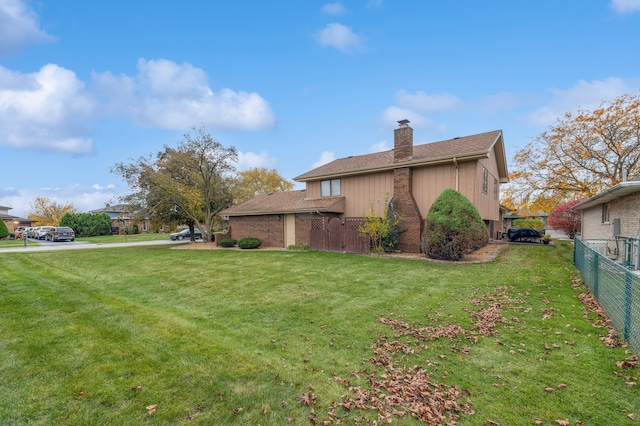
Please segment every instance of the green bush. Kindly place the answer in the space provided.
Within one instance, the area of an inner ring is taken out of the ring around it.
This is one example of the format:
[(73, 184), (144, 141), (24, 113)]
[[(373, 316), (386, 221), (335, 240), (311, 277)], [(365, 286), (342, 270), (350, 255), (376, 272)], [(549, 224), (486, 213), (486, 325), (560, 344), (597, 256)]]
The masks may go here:
[(544, 229), (545, 225), (543, 221), (536, 219), (517, 219), (513, 221), (513, 227), (520, 228), (532, 228), (536, 230), (540, 230)]
[(489, 238), (485, 224), (475, 206), (463, 195), (452, 189), (445, 189), (434, 202), (427, 215), (422, 241), (422, 249), (429, 258), (444, 260), (458, 260), (466, 254), (470, 253), (488, 244)]
[(133, 230), (133, 234), (139, 234), (139, 228), (137, 224), (134, 224), (133, 227), (132, 232)]
[(9, 236), (9, 232), (7, 227), (4, 221), (2, 220), (0, 220), (0, 239), (7, 238), (5, 237)]
[(219, 245), (223, 247), (234, 247), (238, 242), (237, 240), (230, 238), (226, 238), (228, 239), (224, 239), (220, 240)]
[(253, 237), (246, 237), (241, 239), (237, 242), (239, 248), (244, 249), (254, 249), (260, 247), (261, 243), (262, 243), (260, 239)]
[(111, 217), (106, 213), (93, 214), (91, 213), (66, 213), (63, 217), (60, 223), (60, 226), (66, 226), (70, 227), (74, 230), (76, 237), (87, 237), (105, 235), (111, 235)]

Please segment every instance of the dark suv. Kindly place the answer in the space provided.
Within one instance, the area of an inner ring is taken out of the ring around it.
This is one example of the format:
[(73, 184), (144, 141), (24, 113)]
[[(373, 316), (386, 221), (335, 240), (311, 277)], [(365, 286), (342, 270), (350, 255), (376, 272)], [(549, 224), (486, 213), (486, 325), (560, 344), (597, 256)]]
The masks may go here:
[(72, 228), (68, 227), (53, 227), (50, 229), (48, 229), (45, 235), (45, 240), (53, 242), (60, 241), (75, 241), (75, 233)]

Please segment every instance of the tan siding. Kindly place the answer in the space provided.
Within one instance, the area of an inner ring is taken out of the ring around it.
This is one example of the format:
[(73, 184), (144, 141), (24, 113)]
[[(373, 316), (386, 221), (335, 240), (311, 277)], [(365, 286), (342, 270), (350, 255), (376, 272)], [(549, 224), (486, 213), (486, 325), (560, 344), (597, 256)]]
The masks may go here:
[[(494, 154), (492, 158), (475, 161), (462, 162), (458, 164), (458, 190), (476, 206), (484, 220), (499, 221), (499, 199), (493, 200), (493, 177), (498, 178), (498, 170)], [(345, 217), (359, 217), (368, 213), (371, 203), (375, 206), (376, 214), (382, 215), (384, 205), (377, 200), (383, 201), (387, 194), (393, 195), (393, 171), (341, 178), (341, 191), (346, 200)], [(456, 189), (456, 166), (452, 163), (419, 168), (413, 170), (412, 185), (413, 194), (422, 217), (426, 217), (427, 212), (437, 197), (447, 188)], [(320, 181), (307, 182), (307, 193), (309, 198), (320, 198)], [(483, 170), (483, 164), (489, 171), (489, 179), (487, 195), (482, 192)]]
[(321, 191), (320, 193), (321, 186), (320, 181), (315, 181), (311, 182), (307, 182), (306, 185), (306, 189), (307, 197), (311, 199), (318, 198), (322, 197), (321, 196)]
[(437, 197), (441, 194), (444, 189), (450, 188), (455, 189), (455, 167), (452, 163), (425, 168), (413, 169), (413, 194), (423, 219), (425, 218), (431, 206)]
[(387, 194), (392, 195), (393, 189), (393, 172), (384, 172), (375, 174), (349, 177), (343, 178), (341, 182), (341, 190), (347, 201), (345, 215), (347, 217), (359, 217), (368, 214), (371, 204), (373, 203), (377, 214), (381, 215), (383, 211), (383, 203), (377, 203), (378, 200), (384, 201)]

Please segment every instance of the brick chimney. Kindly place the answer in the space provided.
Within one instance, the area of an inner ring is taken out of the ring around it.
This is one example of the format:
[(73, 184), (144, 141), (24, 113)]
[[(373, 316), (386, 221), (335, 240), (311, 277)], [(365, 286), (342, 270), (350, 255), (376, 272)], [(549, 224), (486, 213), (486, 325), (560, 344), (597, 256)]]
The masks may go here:
[[(412, 192), (412, 168), (399, 165), (393, 170), (393, 185), (394, 189), (393, 198), (393, 204), (395, 212), (400, 216), (401, 220), (400, 227), (405, 231), (402, 235), (397, 249), (406, 252), (420, 253), (420, 243), (424, 219), (420, 213)], [(398, 120), (400, 127), (394, 130), (394, 162), (399, 163), (410, 161), (413, 157), (413, 129), (408, 125), (409, 120)]]
[(409, 120), (406, 119), (398, 121), (400, 127), (394, 130), (394, 162), (400, 162), (407, 161), (413, 158), (413, 130), (409, 125)]

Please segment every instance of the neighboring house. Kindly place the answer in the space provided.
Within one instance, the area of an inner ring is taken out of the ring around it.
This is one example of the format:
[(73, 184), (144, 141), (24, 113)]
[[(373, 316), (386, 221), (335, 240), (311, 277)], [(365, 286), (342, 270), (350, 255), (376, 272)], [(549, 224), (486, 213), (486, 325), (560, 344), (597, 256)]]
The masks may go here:
[(8, 229), (10, 233), (13, 233), (17, 228), (22, 227), (33, 227), (36, 221), (15, 216), (9, 214), (9, 210), (13, 208), (5, 206), (0, 206), (0, 219), (4, 222)]
[(293, 180), (306, 183), (306, 190), (259, 195), (248, 201), (222, 211), (220, 215), (229, 222), (227, 237), (237, 239), (248, 236), (260, 238), (267, 247), (286, 247), (291, 244), (308, 244), (314, 247), (314, 228), (326, 226), (334, 217), (347, 229), (368, 213), (373, 205), (376, 214), (381, 215), (384, 209), (384, 202), (389, 196), (394, 210), (401, 218), (402, 235), (398, 249), (405, 252), (420, 252), (421, 235), (427, 213), (435, 199), (447, 188), (452, 188), (462, 193), (475, 205), (486, 224), (489, 235), (493, 236), (503, 227), (499, 200), (500, 184), (508, 181), (508, 176), (503, 137), (501, 130), (420, 145), (413, 146), (413, 132), (408, 120), (402, 120), (394, 131), (394, 148), (388, 151), (339, 159), (298, 176)]
[(513, 226), (513, 221), (520, 219), (524, 219), (539, 220), (543, 223), (546, 228), (548, 215), (546, 212), (540, 210), (536, 212), (532, 212), (528, 210), (521, 210), (516, 212), (511, 211), (508, 213), (503, 215), (504, 224), (504, 228), (507, 230)]
[(125, 232), (125, 230), (132, 230), (134, 225), (137, 224), (140, 232), (148, 232), (150, 229), (150, 222), (148, 218), (142, 219), (136, 218), (130, 210), (130, 206), (123, 204), (113, 205), (107, 204), (104, 208), (89, 211), (89, 213), (107, 213), (111, 219), (111, 228), (112, 234), (119, 234), (120, 231)]
[(612, 239), (617, 237), (636, 238), (640, 237), (640, 179), (635, 179), (617, 184), (574, 206), (573, 209), (581, 212), (582, 217), (581, 230), (581, 238), (585, 240), (600, 239)]

